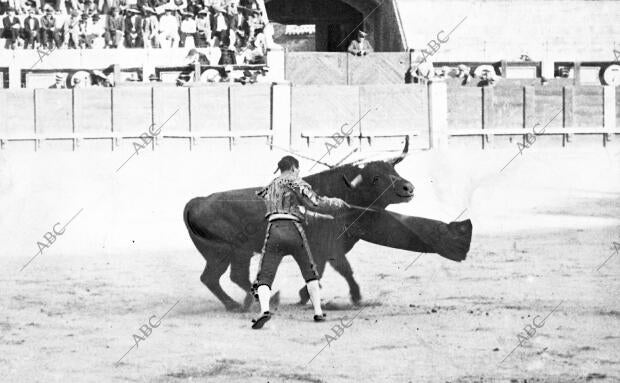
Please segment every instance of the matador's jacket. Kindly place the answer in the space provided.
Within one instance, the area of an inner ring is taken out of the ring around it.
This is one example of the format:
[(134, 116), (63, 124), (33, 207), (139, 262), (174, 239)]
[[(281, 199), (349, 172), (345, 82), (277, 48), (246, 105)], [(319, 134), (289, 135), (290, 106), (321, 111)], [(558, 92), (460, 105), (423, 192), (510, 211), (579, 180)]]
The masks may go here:
[(306, 236), (302, 224), (307, 214), (313, 214), (307, 207), (329, 210), (335, 210), (340, 208), (339, 199), (320, 196), (316, 194), (308, 183), (296, 176), (286, 174), (276, 178), (267, 186), (255, 193), (266, 201), (267, 212), (265, 216), (269, 222), (267, 227), (265, 240), (263, 245), (260, 265), (255, 287), (264, 284), (271, 286), (281, 259), (284, 255), (292, 254), (298, 264), (306, 281), (318, 278)]

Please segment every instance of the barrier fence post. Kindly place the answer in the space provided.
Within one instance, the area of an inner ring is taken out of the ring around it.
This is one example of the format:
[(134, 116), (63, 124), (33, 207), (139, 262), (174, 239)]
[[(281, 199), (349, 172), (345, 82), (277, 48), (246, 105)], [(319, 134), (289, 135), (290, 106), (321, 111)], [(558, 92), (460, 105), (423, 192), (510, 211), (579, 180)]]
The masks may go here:
[(281, 82), (273, 82), (271, 89), (271, 123), (272, 137), (271, 144), (284, 148), (289, 148), (291, 144), (291, 83), (283, 81)]
[(447, 84), (443, 81), (435, 81), (433, 80), (428, 83), (428, 97), (429, 119), (429, 147), (433, 149), (446, 147), (448, 143), (447, 110)]
[[(575, 86), (563, 86), (563, 106), (564, 115), (563, 128), (570, 128), (574, 127), (574, 120), (575, 98)], [(572, 138), (572, 134), (565, 134), (563, 141), (563, 146), (565, 146), (570, 142)]]
[[(488, 86), (481, 88), (482, 92), (482, 129), (487, 130), (492, 128), (495, 124), (495, 111), (493, 106), (494, 102), (494, 87)], [(490, 134), (488, 135), (486, 134), (482, 136), (482, 146), (483, 150), (489, 144), (493, 142), (493, 136)]]
[(267, 51), (267, 55), (266, 62), (269, 67), (270, 78), (274, 81), (278, 81), (278, 82), (286, 80), (285, 77), (285, 50), (275, 50), (271, 49)]
[(604, 86), (603, 89), (603, 123), (604, 127), (609, 133), (605, 134), (604, 145), (611, 140), (614, 135), (613, 131), (616, 129), (616, 91), (614, 86)]

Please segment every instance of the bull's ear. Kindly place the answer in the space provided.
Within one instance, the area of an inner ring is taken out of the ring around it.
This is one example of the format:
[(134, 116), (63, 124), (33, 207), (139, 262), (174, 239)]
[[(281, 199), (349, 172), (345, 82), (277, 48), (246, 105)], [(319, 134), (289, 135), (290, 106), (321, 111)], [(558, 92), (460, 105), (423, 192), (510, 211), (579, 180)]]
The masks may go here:
[(348, 187), (352, 189), (356, 187), (362, 182), (363, 178), (361, 174), (359, 174), (351, 181), (349, 181), (346, 176), (347, 175), (343, 175), (343, 179), (345, 183), (347, 186)]
[(394, 166), (403, 160), (406, 156), (408, 152), (409, 148), (409, 136), (405, 136), (405, 145), (402, 152), (398, 157), (392, 158), (392, 159), (388, 161)]

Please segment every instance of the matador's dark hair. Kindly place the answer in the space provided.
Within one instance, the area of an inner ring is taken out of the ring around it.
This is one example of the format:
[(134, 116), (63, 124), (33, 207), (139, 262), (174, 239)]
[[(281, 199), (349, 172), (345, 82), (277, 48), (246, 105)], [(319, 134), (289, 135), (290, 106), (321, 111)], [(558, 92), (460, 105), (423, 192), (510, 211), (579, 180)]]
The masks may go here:
[(282, 172), (292, 169), (294, 167), (299, 168), (299, 163), (297, 159), (289, 155), (287, 155), (282, 158), (278, 163), (278, 169)]

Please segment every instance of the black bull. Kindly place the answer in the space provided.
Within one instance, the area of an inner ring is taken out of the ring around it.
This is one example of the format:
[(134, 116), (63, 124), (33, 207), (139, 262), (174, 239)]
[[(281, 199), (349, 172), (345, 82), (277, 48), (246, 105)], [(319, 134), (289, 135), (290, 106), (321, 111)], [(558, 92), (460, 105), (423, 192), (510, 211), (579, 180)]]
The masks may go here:
[[(370, 162), (363, 166), (345, 165), (312, 175), (304, 178), (318, 194), (342, 198), (351, 205), (368, 206), (373, 210), (346, 209), (336, 214), (334, 220), (314, 219), (309, 221), (306, 230), (311, 250), (318, 272), (322, 276), (327, 261), (345, 278), (349, 286), (352, 301), (357, 304), (361, 299), (359, 287), (353, 276), (353, 272), (345, 255), (361, 239), (369, 242), (394, 248), (427, 253), (437, 253), (444, 257), (459, 262), (465, 259), (471, 240), (472, 226), (469, 220), (447, 224), (437, 220), (406, 216), (383, 210), (389, 204), (410, 201), (413, 196), (413, 185), (396, 173), (394, 166), (402, 157), (389, 162), (383, 161)], [(184, 219), (191, 239), (207, 263), (200, 279), (228, 310), (247, 310), (252, 302), (249, 270), (251, 257), (262, 250), (267, 223), (264, 216), (266, 212), (265, 203), (254, 193), (260, 188), (248, 188), (217, 193), (204, 197), (194, 198), (187, 203), (184, 212)], [(222, 289), (219, 280), (230, 264), (230, 279), (247, 292), (243, 306), (236, 302)], [(306, 303), (309, 298), (305, 287), (300, 290), (301, 303)]]

